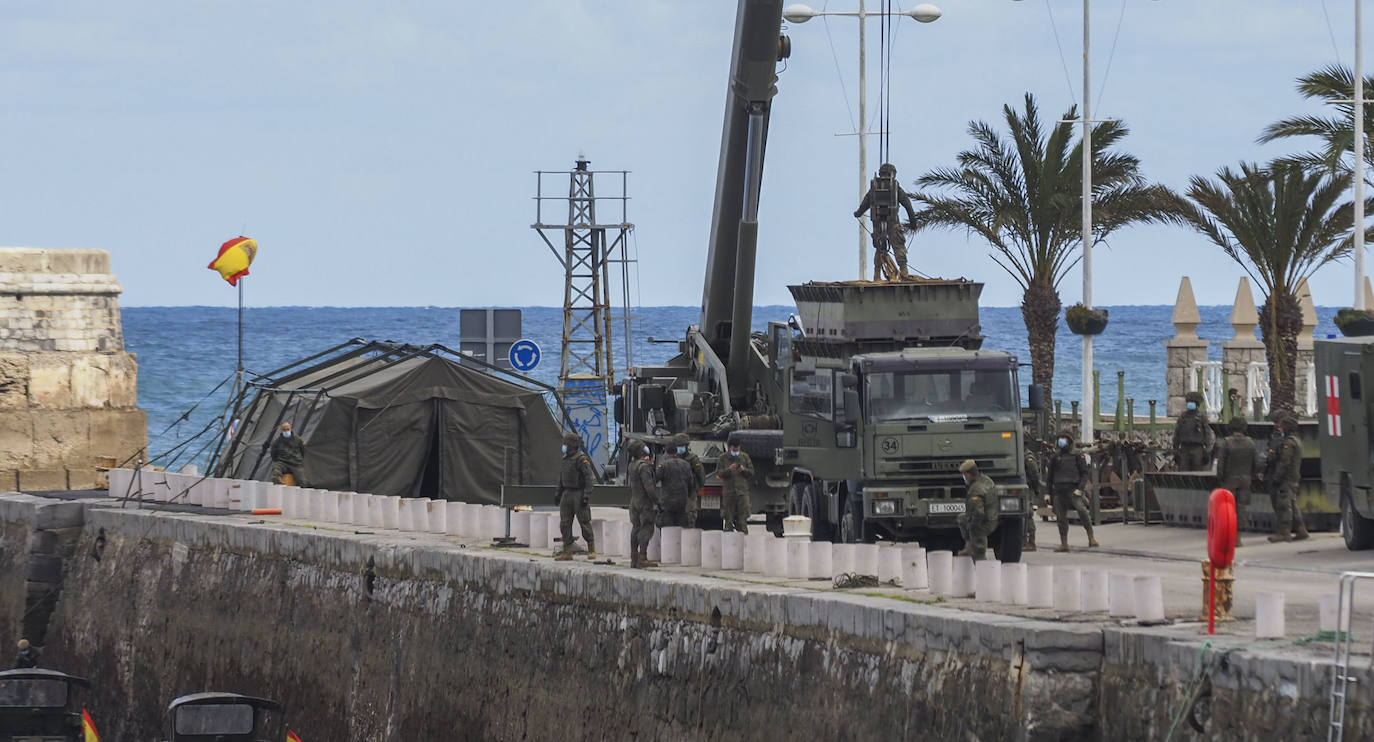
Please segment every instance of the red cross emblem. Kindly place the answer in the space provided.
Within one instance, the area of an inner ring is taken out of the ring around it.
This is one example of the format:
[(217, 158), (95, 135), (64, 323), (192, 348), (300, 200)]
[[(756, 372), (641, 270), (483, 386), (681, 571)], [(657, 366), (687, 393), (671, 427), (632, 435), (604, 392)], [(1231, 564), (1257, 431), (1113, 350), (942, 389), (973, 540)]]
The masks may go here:
[(1341, 433), (1340, 422), (1340, 405), (1338, 376), (1329, 374), (1326, 378), (1326, 410), (1329, 435), (1339, 437)]

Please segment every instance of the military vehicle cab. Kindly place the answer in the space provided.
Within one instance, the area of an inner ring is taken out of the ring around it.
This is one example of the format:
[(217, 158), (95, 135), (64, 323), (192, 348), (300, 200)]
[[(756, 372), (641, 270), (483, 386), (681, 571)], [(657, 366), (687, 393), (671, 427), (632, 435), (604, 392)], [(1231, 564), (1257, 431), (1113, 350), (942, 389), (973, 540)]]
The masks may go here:
[(34, 668), (0, 671), (0, 742), (83, 742), (81, 706), (76, 701), (75, 687), (90, 688), (86, 679), (51, 670)]
[(279, 742), (287, 737), (281, 705), (272, 700), (222, 692), (203, 692), (178, 697), (168, 706), (169, 742)]
[(1370, 423), (1374, 400), (1374, 337), (1355, 337), (1314, 341), (1315, 365), (1319, 415), (1319, 444), (1323, 489), (1328, 500), (1340, 507), (1342, 535), (1349, 550), (1364, 550), (1374, 547), (1374, 438), (1371, 434)]

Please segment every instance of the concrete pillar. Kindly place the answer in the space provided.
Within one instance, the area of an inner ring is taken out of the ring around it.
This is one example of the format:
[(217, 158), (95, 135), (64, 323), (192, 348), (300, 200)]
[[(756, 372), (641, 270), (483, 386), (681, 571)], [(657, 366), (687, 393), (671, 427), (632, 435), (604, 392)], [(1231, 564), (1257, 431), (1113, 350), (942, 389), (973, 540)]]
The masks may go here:
[(1297, 295), (1302, 315), (1302, 328), (1299, 334), (1297, 344), (1297, 356), (1295, 366), (1295, 405), (1300, 415), (1307, 416), (1315, 414), (1315, 410), (1308, 403), (1308, 375), (1312, 372), (1314, 364), (1314, 331), (1317, 325), (1317, 317), (1311, 291), (1307, 281), (1303, 280), (1298, 286)]
[(1187, 391), (1193, 362), (1207, 361), (1209, 342), (1198, 337), (1196, 332), (1201, 320), (1189, 278), (1185, 276), (1181, 281), (1171, 321), (1177, 330), (1173, 338), (1164, 342), (1166, 349), (1166, 415), (1172, 417), (1180, 415), (1184, 409), (1184, 397)]
[[(1266, 359), (1263, 343), (1257, 338), (1256, 331), (1259, 319), (1248, 278), (1241, 277), (1230, 317), (1234, 338), (1222, 343), (1222, 363), (1228, 377), (1229, 387), (1237, 390), (1244, 414), (1249, 417), (1253, 408), (1252, 398), (1259, 395), (1259, 390), (1250, 389), (1248, 383), (1248, 371), (1251, 363), (1264, 363)], [(1217, 411), (1209, 410), (1209, 415), (1216, 417)]]

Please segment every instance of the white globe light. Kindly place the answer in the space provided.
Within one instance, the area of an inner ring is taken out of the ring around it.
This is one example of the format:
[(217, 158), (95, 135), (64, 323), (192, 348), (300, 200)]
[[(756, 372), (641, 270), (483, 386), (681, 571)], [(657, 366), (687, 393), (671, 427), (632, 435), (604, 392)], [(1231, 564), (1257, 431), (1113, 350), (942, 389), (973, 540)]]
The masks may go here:
[(907, 15), (920, 22), (925, 23), (933, 22), (941, 17), (942, 13), (941, 9), (934, 4), (926, 3), (922, 3), (909, 10)]
[(812, 8), (804, 4), (798, 3), (785, 7), (782, 14), (787, 21), (800, 24), (813, 18), (818, 14)]

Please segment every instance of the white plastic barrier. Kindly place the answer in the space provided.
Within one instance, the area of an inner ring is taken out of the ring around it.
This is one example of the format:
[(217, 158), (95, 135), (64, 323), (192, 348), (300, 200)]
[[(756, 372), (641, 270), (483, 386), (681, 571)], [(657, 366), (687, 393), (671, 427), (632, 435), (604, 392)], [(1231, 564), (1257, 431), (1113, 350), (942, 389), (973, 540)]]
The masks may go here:
[(661, 565), (676, 565), (681, 563), (683, 535), (684, 528), (676, 526), (669, 526), (661, 529)]
[(744, 569), (744, 558), (747, 535), (737, 531), (730, 531), (722, 534), (722, 563), (721, 568), (724, 570), (737, 571)]
[(548, 514), (540, 512), (531, 512), (529, 520), (529, 545), (531, 549), (545, 549), (549, 547)]
[(928, 573), (928, 582), (930, 590), (933, 594), (941, 596), (948, 596), (953, 594), (953, 579), (952, 575), (953, 553), (949, 551), (935, 551), (927, 553)]
[(1262, 639), (1282, 639), (1285, 634), (1285, 594), (1280, 592), (1259, 593), (1256, 597), (1256, 637)]
[(923, 589), (929, 587), (928, 574), (926, 563), (926, 550), (919, 546), (901, 546), (901, 557), (902, 565), (901, 584), (906, 589)]
[(532, 532), (532, 513), (525, 511), (511, 511), (511, 535), (515, 542), (521, 544), (529, 544)]
[(854, 567), (853, 572), (858, 575), (878, 577), (878, 553), (879, 547), (875, 544), (855, 544), (854, 549)]
[(450, 501), (445, 503), (445, 534), (451, 536), (459, 536), (464, 512), (463, 507), (464, 503)]
[(400, 506), (401, 500), (401, 496), (386, 496), (382, 498), (383, 500), (383, 506), (382, 510), (383, 520), (383, 527), (394, 530), (399, 528)]
[(321, 495), (322, 499), (322, 520), (333, 523), (339, 522), (340, 515), (339, 498), (339, 493), (331, 491), (323, 491)]
[(447, 502), (439, 499), (432, 499), (427, 502), (426, 508), (427, 510), (427, 517), (430, 533), (441, 534), (446, 533), (447, 508)]
[(975, 563), (975, 597), (978, 601), (1003, 603), (1003, 592), (1001, 564), (994, 560), (983, 560)]
[(1351, 607), (1350, 595), (1347, 593), (1344, 611), (1341, 610), (1339, 594), (1332, 594), (1319, 597), (1319, 629), (1324, 632), (1334, 632), (1338, 631), (1346, 632), (1350, 631)]
[(629, 520), (617, 521), (617, 540), (620, 555), (627, 558), (631, 557), (631, 543), (633, 535), (633, 525)]
[(482, 528), (479, 536), (483, 541), (494, 539), (505, 535), (505, 510), (498, 505), (483, 505), (481, 510), (482, 514)]
[(756, 574), (765, 574), (767, 569), (768, 553), (768, 541), (774, 537), (770, 534), (761, 532), (751, 532), (745, 537), (744, 556), (744, 572)]
[(1028, 604), (1028, 570), (1026, 564), (1018, 563), (1003, 563), (1001, 567), (1002, 573), (1002, 602), (1023, 606)]
[(712, 570), (720, 570), (723, 566), (723, 535), (721, 531), (710, 530), (702, 532), (701, 553), (701, 565), (703, 569)]
[(107, 494), (111, 497), (123, 497), (130, 493), (133, 471), (129, 469), (119, 468), (114, 468), (107, 471)]
[(1053, 606), (1056, 610), (1078, 612), (1082, 610), (1081, 591), (1081, 568), (1061, 566), (1054, 571), (1053, 600)]
[(854, 557), (855, 544), (838, 544), (832, 544), (832, 575), (838, 576), (855, 572)]
[(561, 550), (563, 547), (561, 539), (561, 515), (556, 512), (550, 514), (547, 519), (549, 547)]
[(1082, 610), (1089, 613), (1100, 612), (1107, 612), (1109, 608), (1109, 588), (1108, 573), (1098, 570), (1086, 570), (1082, 572), (1081, 591)]
[(654, 531), (647, 548), (647, 556), (650, 561), (661, 562), (662, 550), (662, 534), (661, 529), (656, 528)]
[(807, 544), (808, 550), (808, 578), (813, 579), (832, 579), (834, 575), (832, 567), (832, 544), (828, 542), (811, 542)]
[(975, 592), (975, 579), (974, 562), (971, 556), (956, 556), (952, 560), (952, 586), (951, 597), (961, 598), (973, 597)]
[(771, 578), (786, 578), (788, 574), (788, 540), (769, 536), (768, 540), (764, 574)]
[(1135, 615), (1134, 586), (1134, 575), (1111, 573), (1108, 577), (1108, 616), (1113, 617), (1129, 617)]
[(267, 503), (266, 508), (284, 509), (284, 494), (286, 489), (283, 485), (275, 484), (268, 484), (266, 489)]
[(412, 530), (416, 532), (431, 532), (431, 529), (428, 518), (429, 514), (429, 505), (431, 501), (427, 498), (416, 498), (412, 507), (413, 526)]
[(357, 493), (341, 491), (337, 493), (338, 518), (338, 522), (342, 524), (352, 524), (354, 519), (354, 504), (358, 497)]
[(789, 537), (782, 539), (786, 544), (787, 560), (786, 576), (790, 579), (807, 579), (809, 575), (809, 567), (810, 541), (799, 537)]
[(1155, 622), (1164, 620), (1164, 609), (1162, 583), (1160, 577), (1151, 575), (1134, 577), (1134, 603), (1136, 618), (1142, 621)]
[(701, 567), (701, 529), (689, 528), (682, 530), (681, 545), (681, 557), (680, 564), (684, 566)]
[(1028, 606), (1032, 608), (1052, 608), (1054, 604), (1054, 568), (1049, 565), (1028, 565)]
[(883, 583), (896, 582), (900, 581), (902, 574), (902, 555), (900, 547), (894, 545), (888, 546), (878, 547), (878, 569), (877, 573), (879, 581)]
[(231, 480), (223, 479), (206, 480), (214, 482), (211, 501), (207, 504), (211, 507), (222, 509), (228, 509), (230, 506), (230, 489)]

